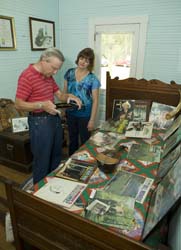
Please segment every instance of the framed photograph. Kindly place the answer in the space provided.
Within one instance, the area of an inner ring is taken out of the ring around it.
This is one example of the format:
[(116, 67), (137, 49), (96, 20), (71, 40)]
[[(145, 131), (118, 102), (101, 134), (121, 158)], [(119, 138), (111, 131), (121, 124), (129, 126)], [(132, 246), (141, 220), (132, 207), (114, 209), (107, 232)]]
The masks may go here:
[(14, 19), (13, 17), (1, 16), (0, 14), (0, 50), (15, 50), (16, 48), (16, 43), (15, 30)]
[(43, 50), (50, 47), (55, 47), (55, 23), (52, 21), (51, 21), (29, 17), (30, 33), (31, 50)]
[(27, 117), (22, 117), (18, 118), (12, 118), (12, 129), (13, 133), (28, 131), (29, 130), (28, 121)]

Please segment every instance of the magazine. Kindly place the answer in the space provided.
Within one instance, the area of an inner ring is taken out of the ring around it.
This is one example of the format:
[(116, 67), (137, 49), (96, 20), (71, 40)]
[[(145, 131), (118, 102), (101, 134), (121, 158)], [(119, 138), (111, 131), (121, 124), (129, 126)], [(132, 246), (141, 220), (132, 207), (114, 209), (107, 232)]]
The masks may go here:
[(108, 149), (112, 150), (110, 149), (115, 149), (115, 147), (118, 143), (123, 137), (122, 135), (118, 135), (117, 133), (109, 132), (103, 132), (99, 131), (97, 132), (93, 135), (90, 137), (89, 142), (95, 145), (100, 147), (104, 146), (104, 148)]
[(181, 167), (180, 169), (181, 163), (181, 157), (179, 157), (177, 161), (176, 161), (174, 165), (164, 177), (162, 181), (159, 183), (152, 196), (148, 213), (147, 218), (145, 224), (143, 235), (143, 240), (157, 224), (166, 214), (176, 202), (180, 199), (181, 195)]
[(118, 99), (114, 99), (113, 105), (112, 118), (114, 120), (119, 120), (138, 121), (147, 121), (148, 119), (148, 118), (150, 107), (151, 102), (147, 100), (132, 100)]
[(98, 168), (97, 168), (89, 180), (89, 184), (92, 184), (101, 183), (107, 180), (108, 180), (108, 176)]
[(152, 185), (154, 180), (150, 178), (148, 178), (144, 176), (129, 172), (121, 170), (116, 173), (108, 182), (105, 187), (104, 190), (111, 193), (124, 196), (129, 196), (133, 198), (139, 203), (143, 203)]
[(178, 129), (180, 126), (181, 128), (181, 115), (179, 115), (173, 122), (169, 128), (168, 128), (163, 136), (163, 140), (166, 140), (170, 135), (174, 133), (174, 131)]
[(87, 184), (79, 183), (74, 181), (62, 179), (63, 178), (50, 177), (52, 178), (48, 178), (47, 177), (48, 181), (43, 187), (41, 187), (38, 191), (34, 192), (34, 195), (45, 200), (56, 204), (65, 207), (71, 207), (84, 190), (87, 186)]
[(128, 159), (132, 159), (144, 161), (149, 162), (160, 162), (161, 150), (161, 146), (154, 145), (143, 143), (139, 144), (132, 144), (128, 154)]
[(173, 134), (166, 139), (164, 144), (163, 149), (162, 157), (165, 157), (169, 152), (170, 151), (181, 141), (181, 127), (179, 127)]
[(107, 226), (116, 227), (120, 229), (129, 230), (135, 229), (134, 228), (135, 224), (134, 219), (134, 205), (135, 201), (133, 198), (129, 197), (121, 196), (107, 192), (98, 190), (95, 195), (93, 200), (88, 206), (86, 209), (85, 216), (86, 218), (91, 220), (97, 223), (102, 224)]
[(127, 119), (118, 120), (108, 119), (108, 120), (102, 123), (100, 129), (104, 131), (115, 132), (115, 133), (124, 134), (124, 133), (129, 122)]
[(166, 116), (167, 112), (168, 113), (174, 109), (175, 109), (175, 107), (164, 104), (159, 103), (155, 102), (153, 102), (151, 108), (149, 116), (149, 121), (152, 122), (153, 122), (153, 127), (157, 129), (166, 129), (171, 126), (172, 122), (173, 124), (173, 119), (167, 120), (165, 116)]
[(83, 150), (75, 152), (73, 155), (71, 155), (72, 160), (73, 159), (82, 161), (89, 162), (93, 163), (97, 161), (96, 160), (92, 154), (91, 156), (91, 153), (87, 150)]
[(78, 160), (69, 158), (65, 163), (62, 168), (58, 171), (57, 170), (56, 176), (59, 177), (71, 180), (80, 182), (87, 183), (97, 167), (97, 163), (92, 163)]
[(173, 166), (176, 161), (181, 155), (181, 143), (179, 144), (178, 144), (176, 148), (175, 148), (167, 154), (167, 156), (162, 159), (159, 166), (158, 172), (158, 176), (161, 178), (166, 174), (171, 167), (173, 167)]
[(152, 134), (153, 127), (153, 123), (149, 122), (136, 122), (132, 121), (131, 123), (130, 121), (126, 129), (125, 135), (126, 137), (143, 138), (151, 138)]

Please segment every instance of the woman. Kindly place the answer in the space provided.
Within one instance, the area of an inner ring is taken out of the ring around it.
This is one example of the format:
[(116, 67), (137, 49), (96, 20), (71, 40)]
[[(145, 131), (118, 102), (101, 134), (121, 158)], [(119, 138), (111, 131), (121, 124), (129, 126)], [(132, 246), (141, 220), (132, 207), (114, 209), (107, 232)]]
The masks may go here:
[(94, 52), (91, 48), (86, 48), (80, 51), (75, 62), (78, 67), (69, 69), (65, 74), (64, 79), (65, 79), (64, 84), (64, 92), (73, 94), (81, 99), (82, 103), (82, 108), (78, 110), (79, 109), (69, 109), (66, 111), (67, 121), (69, 133), (69, 155), (72, 155), (79, 147), (79, 136), (81, 145), (85, 143), (89, 139), (91, 132), (94, 128), (98, 106), (98, 100), (99, 94), (100, 82), (92, 71), (94, 66), (94, 61), (95, 57)]

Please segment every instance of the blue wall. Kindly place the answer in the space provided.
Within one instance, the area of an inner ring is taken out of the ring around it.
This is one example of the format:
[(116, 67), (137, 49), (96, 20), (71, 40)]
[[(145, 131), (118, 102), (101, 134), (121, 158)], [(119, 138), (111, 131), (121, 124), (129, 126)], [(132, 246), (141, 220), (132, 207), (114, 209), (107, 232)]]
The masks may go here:
[(78, 52), (83, 48), (89, 46), (89, 18), (98, 17), (132, 16), (147, 15), (149, 17), (145, 56), (144, 71), (143, 77), (147, 79), (159, 79), (168, 82), (172, 79), (181, 84), (181, 0), (136, 0), (129, 0), (125, 1), (121, 0), (94, 0), (92, 1), (78, 0), (15, 0), (0, 0), (0, 15), (13, 16), (15, 20), (15, 26), (17, 45), (17, 51), (0, 51), (0, 70), (1, 82), (0, 89), (1, 97), (14, 98), (18, 75), (28, 64), (36, 61), (42, 51), (31, 51), (29, 33), (29, 16), (54, 21), (56, 29), (56, 46), (62, 50), (67, 60), (60, 72), (56, 77), (58, 83), (63, 83), (63, 74), (67, 68), (73, 65)]
[(94, 0), (90, 1), (80, 0), (60, 0), (60, 12), (61, 20), (60, 25), (62, 32), (62, 44), (63, 50), (68, 59), (67, 63), (74, 62), (77, 52), (81, 49), (89, 45), (88, 35), (89, 29), (89, 18), (98, 17), (133, 16), (148, 15), (149, 19), (148, 26), (145, 56), (144, 71), (144, 78), (149, 79), (159, 79), (163, 81), (170, 82), (171, 79), (181, 84), (181, 0), (127, 0), (126, 1), (120, 0)]
[(60, 72), (56, 77), (58, 83), (63, 83), (63, 74), (67, 68), (73, 65), (78, 52), (83, 48), (89, 46), (89, 18), (98, 17), (133, 16), (148, 15), (149, 19), (148, 25), (143, 78), (149, 79), (159, 79), (163, 81), (169, 82), (174, 79), (177, 83), (181, 83), (181, 0), (136, 0), (129, 0), (125, 1), (121, 0), (95, 0), (91, 1), (79, 0), (16, 0), (0, 0), (0, 15), (13, 16), (15, 20), (15, 26), (17, 45), (17, 51), (0, 51), (0, 70), (1, 82), (0, 89), (1, 97), (14, 98), (18, 75), (28, 64), (36, 61), (42, 51), (31, 51), (29, 33), (29, 16), (54, 21), (56, 29), (56, 46), (62, 50), (67, 60)]
[(32, 51), (30, 46), (29, 25), (29, 18), (30, 16), (42, 19), (54, 21), (55, 22), (56, 36), (56, 46), (60, 48), (60, 37), (59, 14), (59, 0), (0, 0), (0, 15), (14, 17), (15, 23), (15, 28), (17, 45), (17, 49), (14, 51), (0, 51), (0, 98), (10, 98), (14, 99), (16, 90), (17, 82), (18, 77), (22, 70), (26, 68), (30, 63), (36, 62), (39, 58), (41, 51)]

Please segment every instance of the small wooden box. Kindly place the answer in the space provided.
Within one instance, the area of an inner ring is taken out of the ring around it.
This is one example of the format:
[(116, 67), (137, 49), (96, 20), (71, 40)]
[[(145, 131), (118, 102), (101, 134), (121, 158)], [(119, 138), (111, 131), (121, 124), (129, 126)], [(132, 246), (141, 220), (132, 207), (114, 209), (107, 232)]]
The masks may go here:
[(0, 163), (1, 163), (11, 168), (24, 172), (29, 172), (31, 171), (32, 161), (32, 155), (31, 151), (30, 144), (29, 132), (27, 132), (13, 133), (11, 129), (7, 129), (0, 132)]

